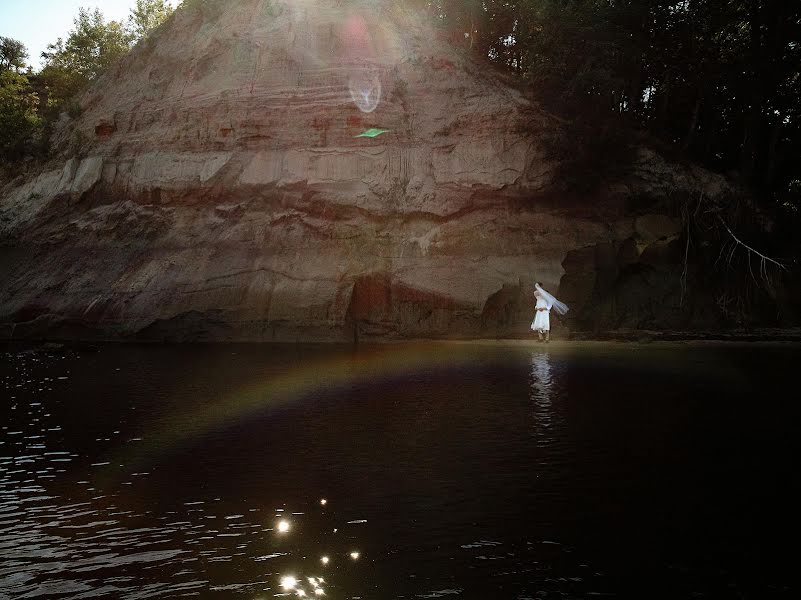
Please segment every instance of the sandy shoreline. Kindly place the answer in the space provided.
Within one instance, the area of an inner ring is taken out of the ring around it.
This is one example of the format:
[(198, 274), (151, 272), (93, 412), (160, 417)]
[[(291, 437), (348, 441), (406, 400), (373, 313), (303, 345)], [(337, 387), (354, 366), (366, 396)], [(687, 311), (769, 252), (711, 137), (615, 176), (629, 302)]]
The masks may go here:
[(801, 335), (752, 337), (664, 338), (642, 337), (638, 339), (578, 339), (556, 338), (547, 343), (539, 342), (536, 337), (528, 338), (413, 339), (377, 339), (363, 340), (357, 344), (332, 341), (292, 341), (273, 342), (227, 341), (167, 342), (132, 340), (16, 340), (0, 339), (0, 344), (6, 345), (0, 351), (13, 349), (28, 350), (56, 351), (62, 349), (94, 350), (104, 346), (224, 346), (252, 346), (277, 347), (296, 346), (342, 348), (377, 348), (426, 346), (459, 347), (503, 347), (561, 351), (565, 350), (634, 347), (684, 348), (693, 347), (774, 346), (778, 347), (801, 346)]

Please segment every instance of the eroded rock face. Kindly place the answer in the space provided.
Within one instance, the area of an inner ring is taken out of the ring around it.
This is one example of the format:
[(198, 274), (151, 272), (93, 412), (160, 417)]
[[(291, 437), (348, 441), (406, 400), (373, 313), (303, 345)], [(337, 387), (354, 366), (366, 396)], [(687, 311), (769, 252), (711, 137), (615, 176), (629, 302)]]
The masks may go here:
[[(330, 340), (377, 337), (509, 335), (526, 332), (534, 306), (529, 290), (536, 279), (556, 292), (571, 250), (603, 244), (636, 262), (643, 248), (619, 245), (646, 232), (651, 245), (671, 224), (658, 218), (639, 222), (624, 216), (624, 197), (650, 190), (701, 189), (711, 196), (722, 193), (726, 182), (701, 171), (675, 169), (646, 152), (629, 179), (604, 196), (581, 200), (561, 196), (539, 141), (552, 124), (534, 103), (448, 44), (433, 25), (402, 3), (323, 0), (204, 0), (179, 10), (169, 23), (106, 74), (82, 99), (83, 113), (58, 131), (59, 158), (37, 175), (6, 185), (0, 194), (0, 324), (17, 337), (91, 335), (145, 339)], [(563, 287), (567, 301), (582, 303), (595, 287), (601, 270), (570, 271)], [(389, 130), (376, 137), (356, 137), (371, 127)]]

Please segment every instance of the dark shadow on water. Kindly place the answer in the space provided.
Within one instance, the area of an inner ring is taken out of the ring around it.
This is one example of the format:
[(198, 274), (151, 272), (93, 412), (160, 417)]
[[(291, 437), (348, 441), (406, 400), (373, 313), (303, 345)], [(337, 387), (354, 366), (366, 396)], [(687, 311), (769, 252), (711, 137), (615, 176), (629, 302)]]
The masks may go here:
[[(799, 592), (791, 553), (784, 552), (789, 524), (795, 521), (799, 408), (785, 388), (792, 378), (785, 367), (801, 358), (799, 347), (767, 348), (758, 353), (739, 347), (514, 345), (408, 344), (359, 348), (232, 346), (100, 346), (94, 353), (59, 347), (46, 352), (10, 351), (3, 354), (0, 444), (0, 597), (149, 598), (181, 596), (266, 598), (298, 591), (281, 589), (281, 577), (293, 575), (307, 596), (324, 587), (327, 598), (472, 598), (625, 597), (790, 598)], [(281, 520), (290, 524), (287, 533), (276, 531)]]

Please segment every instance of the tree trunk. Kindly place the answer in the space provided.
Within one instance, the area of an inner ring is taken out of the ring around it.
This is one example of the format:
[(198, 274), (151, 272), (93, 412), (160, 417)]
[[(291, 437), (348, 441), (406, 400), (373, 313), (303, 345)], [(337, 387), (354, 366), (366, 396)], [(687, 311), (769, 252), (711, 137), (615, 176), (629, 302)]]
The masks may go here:
[(703, 152), (702, 156), (704, 160), (710, 160), (712, 155), (713, 141), (713, 137), (715, 134), (715, 129), (712, 123), (705, 123), (705, 126), (702, 131), (703, 141)]
[(641, 110), (643, 93), (642, 86), (642, 78), (641, 67), (638, 67), (638, 71), (634, 79), (630, 83), (628, 87), (628, 98), (629, 102), (628, 107), (628, 112), (632, 115), (635, 120), (639, 119)]
[(783, 123), (781, 115), (779, 115), (772, 127), (771, 132), (768, 150), (767, 161), (767, 166), (765, 180), (766, 187), (771, 188), (775, 179), (776, 171), (776, 161), (777, 147), (782, 133)]
[(683, 149), (686, 150), (690, 148), (694, 140), (695, 134), (696, 133), (699, 121), (703, 98), (702, 92), (699, 89), (693, 110), (687, 134), (683, 145)]
[(671, 80), (669, 75), (666, 75), (658, 91), (658, 100), (656, 114), (656, 131), (663, 131), (667, 122), (667, 115), (669, 106), (670, 94)]
[(751, 105), (748, 111), (744, 127), (744, 133), (740, 159), (740, 167), (742, 172), (745, 176), (750, 177), (754, 174), (756, 163), (757, 145), (761, 121), (761, 108), (762, 100), (758, 92), (753, 92), (751, 100)]
[(749, 10), (750, 42), (750, 70), (753, 81), (750, 87), (751, 91), (744, 124), (743, 139), (740, 156), (740, 167), (743, 174), (747, 177), (752, 177), (756, 162), (756, 152), (760, 126), (762, 107), (762, 92), (760, 79), (763, 74), (761, 32), (762, 21), (761, 6), (761, 0), (750, 0), (748, 4)]

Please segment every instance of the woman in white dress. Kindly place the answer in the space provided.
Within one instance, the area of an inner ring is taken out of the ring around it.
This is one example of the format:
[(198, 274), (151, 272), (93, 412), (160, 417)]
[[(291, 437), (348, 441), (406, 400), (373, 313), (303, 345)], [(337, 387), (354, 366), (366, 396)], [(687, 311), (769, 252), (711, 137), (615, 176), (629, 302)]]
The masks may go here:
[(538, 281), (535, 285), (535, 292), (534, 294), (537, 299), (535, 308), (536, 314), (531, 326), (532, 330), (538, 333), (539, 342), (543, 342), (543, 335), (545, 343), (549, 343), (550, 333), (550, 313), (551, 309), (555, 309), (560, 315), (566, 314), (569, 309), (566, 305), (558, 300), (545, 290), (541, 286)]

